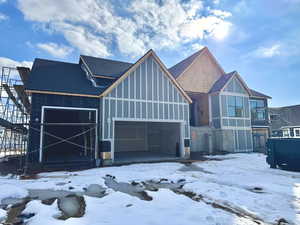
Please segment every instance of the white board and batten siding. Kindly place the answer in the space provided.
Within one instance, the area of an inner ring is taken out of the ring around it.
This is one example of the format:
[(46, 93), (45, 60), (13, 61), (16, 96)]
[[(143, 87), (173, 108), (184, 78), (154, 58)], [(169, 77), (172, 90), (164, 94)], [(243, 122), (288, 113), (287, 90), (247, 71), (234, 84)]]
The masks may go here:
[[(249, 99), (249, 94), (236, 77), (233, 77), (230, 82), (226, 85), (222, 91), (216, 95), (210, 95), (211, 109), (211, 121), (214, 127), (218, 129), (225, 130), (232, 133), (233, 139), (234, 152), (249, 152), (253, 151), (251, 119)], [(239, 98), (242, 103), (243, 109), (242, 116), (238, 117), (232, 117), (229, 113), (229, 98), (233, 96)]]
[(160, 66), (152, 56), (149, 56), (132, 72), (105, 97), (101, 98), (102, 112), (102, 141), (110, 141), (113, 146), (114, 132), (114, 121), (133, 121), (166, 122), (176, 122), (181, 124), (182, 137), (185, 139), (190, 139), (189, 114), (189, 104), (181, 93), (161, 68)]

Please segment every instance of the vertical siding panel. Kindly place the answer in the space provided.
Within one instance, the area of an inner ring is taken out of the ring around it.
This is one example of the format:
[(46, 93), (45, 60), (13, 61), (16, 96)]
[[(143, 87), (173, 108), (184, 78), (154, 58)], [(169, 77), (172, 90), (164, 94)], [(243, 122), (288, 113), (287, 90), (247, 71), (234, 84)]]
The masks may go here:
[(123, 94), (123, 98), (129, 98), (129, 78), (128, 77), (122, 82), (122, 86), (124, 93)]
[(152, 60), (150, 57), (147, 61), (147, 85), (146, 83), (147, 89), (147, 99), (149, 100), (153, 100), (152, 97)]
[(152, 61), (153, 69), (153, 74), (154, 82), (153, 86), (154, 90), (153, 96), (154, 94), (154, 100), (158, 100), (158, 79), (157, 70), (157, 66), (154, 60)]
[(104, 138), (107, 139), (109, 138), (108, 132), (109, 128), (108, 121), (107, 119), (109, 118), (108, 112), (109, 104), (109, 100), (105, 98), (104, 101), (104, 119), (105, 117), (104, 122)]

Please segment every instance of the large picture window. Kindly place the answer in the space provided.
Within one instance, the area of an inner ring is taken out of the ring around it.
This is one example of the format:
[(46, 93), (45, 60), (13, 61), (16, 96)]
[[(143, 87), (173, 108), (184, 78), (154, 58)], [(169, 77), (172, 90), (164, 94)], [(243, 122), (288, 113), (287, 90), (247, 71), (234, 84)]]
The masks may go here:
[(264, 100), (251, 100), (251, 104), (250, 102), (251, 108), (251, 114), (252, 120), (266, 120), (266, 109), (265, 105)]
[(244, 112), (243, 101), (243, 97), (237, 96), (228, 96), (228, 116), (231, 117), (243, 117)]

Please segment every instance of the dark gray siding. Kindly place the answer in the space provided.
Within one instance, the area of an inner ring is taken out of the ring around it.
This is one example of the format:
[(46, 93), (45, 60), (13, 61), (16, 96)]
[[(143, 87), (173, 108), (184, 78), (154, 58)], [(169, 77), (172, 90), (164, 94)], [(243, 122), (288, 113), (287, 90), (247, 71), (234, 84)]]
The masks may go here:
[[(28, 144), (29, 162), (38, 162), (39, 156), (40, 134), (40, 128), (41, 116), (42, 106), (54, 106), (67, 107), (90, 108), (94, 108), (99, 109), (99, 104), (100, 102), (98, 98), (93, 98), (73, 96), (54, 95), (48, 94), (37, 94), (33, 93), (32, 96), (31, 112), (30, 119), (30, 125), (31, 129), (29, 129), (29, 139)], [(99, 115), (98, 118), (102, 118)], [(100, 124), (100, 121), (97, 122)]]
[(268, 100), (266, 99), (258, 98), (250, 97), (250, 101), (253, 100), (262, 100), (264, 101), (264, 105), (266, 110), (266, 116), (265, 120), (255, 120), (251, 115), (251, 122), (252, 126), (269, 126), (269, 115), (268, 104)]

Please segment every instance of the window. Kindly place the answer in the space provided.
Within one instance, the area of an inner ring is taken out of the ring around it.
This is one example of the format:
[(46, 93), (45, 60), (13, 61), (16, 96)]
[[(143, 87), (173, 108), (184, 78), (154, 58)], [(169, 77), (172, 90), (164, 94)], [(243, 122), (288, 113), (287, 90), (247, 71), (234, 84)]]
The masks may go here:
[(271, 117), (270, 118), (272, 121), (279, 120), (280, 116), (277, 114), (273, 114), (269, 116)]
[(295, 129), (295, 135), (296, 137), (300, 137), (300, 129)]
[(284, 130), (283, 131), (283, 137), (289, 137), (290, 135), (289, 131), (290, 130), (286, 129)]
[(228, 96), (228, 116), (231, 117), (242, 117), (243, 115), (244, 108), (243, 105), (243, 97), (237, 96)]
[(265, 105), (264, 100), (251, 100), (251, 105), (250, 103), (251, 109), (251, 114), (252, 120), (266, 120), (266, 109)]

